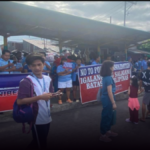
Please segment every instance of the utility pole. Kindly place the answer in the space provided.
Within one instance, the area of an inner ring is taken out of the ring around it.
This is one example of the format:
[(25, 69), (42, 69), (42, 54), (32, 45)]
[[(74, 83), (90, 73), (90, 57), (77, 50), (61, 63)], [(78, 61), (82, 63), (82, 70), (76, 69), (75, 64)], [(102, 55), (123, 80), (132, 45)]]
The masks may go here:
[(111, 15), (110, 17), (110, 25), (111, 23)]
[[(126, 19), (127, 12), (129, 9), (130, 8), (134, 5), (135, 5), (136, 5), (136, 1), (125, 1), (124, 6), (124, 25), (125, 27)], [(132, 6), (130, 6), (127, 10), (126, 8), (127, 2), (129, 2), (133, 4)]]
[(126, 2), (125, 0), (124, 7), (124, 25), (125, 27), (126, 15)]

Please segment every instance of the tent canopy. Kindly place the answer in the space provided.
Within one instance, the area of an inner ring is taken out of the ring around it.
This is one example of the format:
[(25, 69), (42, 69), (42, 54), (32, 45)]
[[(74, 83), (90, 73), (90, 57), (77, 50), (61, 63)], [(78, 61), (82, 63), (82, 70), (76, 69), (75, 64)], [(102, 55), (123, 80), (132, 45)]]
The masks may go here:
[(17, 3), (15, 2), (6, 2), (2, 1), (4, 2), (0, 2), (0, 34), (6, 37), (9, 32), (9, 36), (26, 35), (30, 35), (53, 40), (58, 40), (60, 43), (65, 41), (72, 40), (64, 45), (72, 46), (76, 44), (87, 45), (87, 46), (92, 45), (99, 45), (102, 47), (107, 45), (108, 47), (114, 45), (121, 46), (128, 46), (131, 44), (135, 44), (139, 41), (142, 41), (150, 38), (150, 33), (148, 32), (133, 29), (125, 27), (115, 25), (102, 22), (88, 19), (70, 15), (45, 9), (40, 8)]

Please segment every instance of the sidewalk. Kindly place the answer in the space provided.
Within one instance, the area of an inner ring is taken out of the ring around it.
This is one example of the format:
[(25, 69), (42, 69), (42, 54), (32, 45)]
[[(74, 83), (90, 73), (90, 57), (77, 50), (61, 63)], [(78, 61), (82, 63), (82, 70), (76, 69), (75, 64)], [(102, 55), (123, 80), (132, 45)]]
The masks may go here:
[[(68, 110), (81, 108), (94, 105), (98, 105), (102, 103), (96, 101), (85, 104), (83, 104), (80, 102), (77, 103), (77, 102), (70, 103), (72, 104), (66, 102), (66, 95), (64, 94), (62, 99), (63, 103), (64, 104), (60, 105), (57, 103), (58, 99), (57, 98), (53, 98), (51, 101), (52, 106), (51, 110), (51, 114), (59, 112), (62, 112)], [(5, 112), (1, 115), (0, 116), (0, 122), (4, 122), (13, 121), (12, 112), (13, 111), (8, 111), (10, 112)], [(128, 95), (123, 93), (116, 95), (116, 101), (128, 100)], [(143, 94), (139, 95), (142, 96), (142, 95)], [(72, 94), (71, 95), (72, 97)]]

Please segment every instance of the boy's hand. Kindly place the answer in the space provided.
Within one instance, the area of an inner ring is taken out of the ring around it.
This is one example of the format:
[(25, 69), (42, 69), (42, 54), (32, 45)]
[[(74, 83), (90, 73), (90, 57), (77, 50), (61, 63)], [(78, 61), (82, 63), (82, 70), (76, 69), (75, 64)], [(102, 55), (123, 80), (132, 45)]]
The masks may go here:
[(41, 95), (41, 100), (46, 100), (46, 101), (50, 100), (51, 97), (52, 99), (52, 93), (45, 93)]

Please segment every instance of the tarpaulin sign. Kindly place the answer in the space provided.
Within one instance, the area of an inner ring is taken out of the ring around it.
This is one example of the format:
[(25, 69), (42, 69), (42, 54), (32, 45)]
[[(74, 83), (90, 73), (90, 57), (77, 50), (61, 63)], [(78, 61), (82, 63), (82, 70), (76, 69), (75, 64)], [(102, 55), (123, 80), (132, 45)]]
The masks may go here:
[[(100, 73), (101, 65), (92, 65), (90, 66), (80, 67), (79, 70), (78, 74), (79, 78), (80, 88), (80, 92), (81, 100), (82, 104), (90, 102), (96, 101), (97, 94), (100, 87), (101, 85), (102, 87), (102, 78), (100, 75)], [(112, 76), (115, 82), (116, 86), (116, 93), (114, 94), (118, 94), (127, 91), (130, 83), (130, 79), (131, 69), (130, 63), (126, 62), (116, 62), (114, 65), (114, 71)]]
[[(19, 84), (22, 79), (29, 75), (29, 74), (24, 73), (26, 74), (1, 74), (0, 77), (0, 112), (9, 111), (13, 109), (13, 105), (17, 97), (18, 90), (19, 88)], [(46, 73), (42, 73), (46, 75), (48, 74)]]

